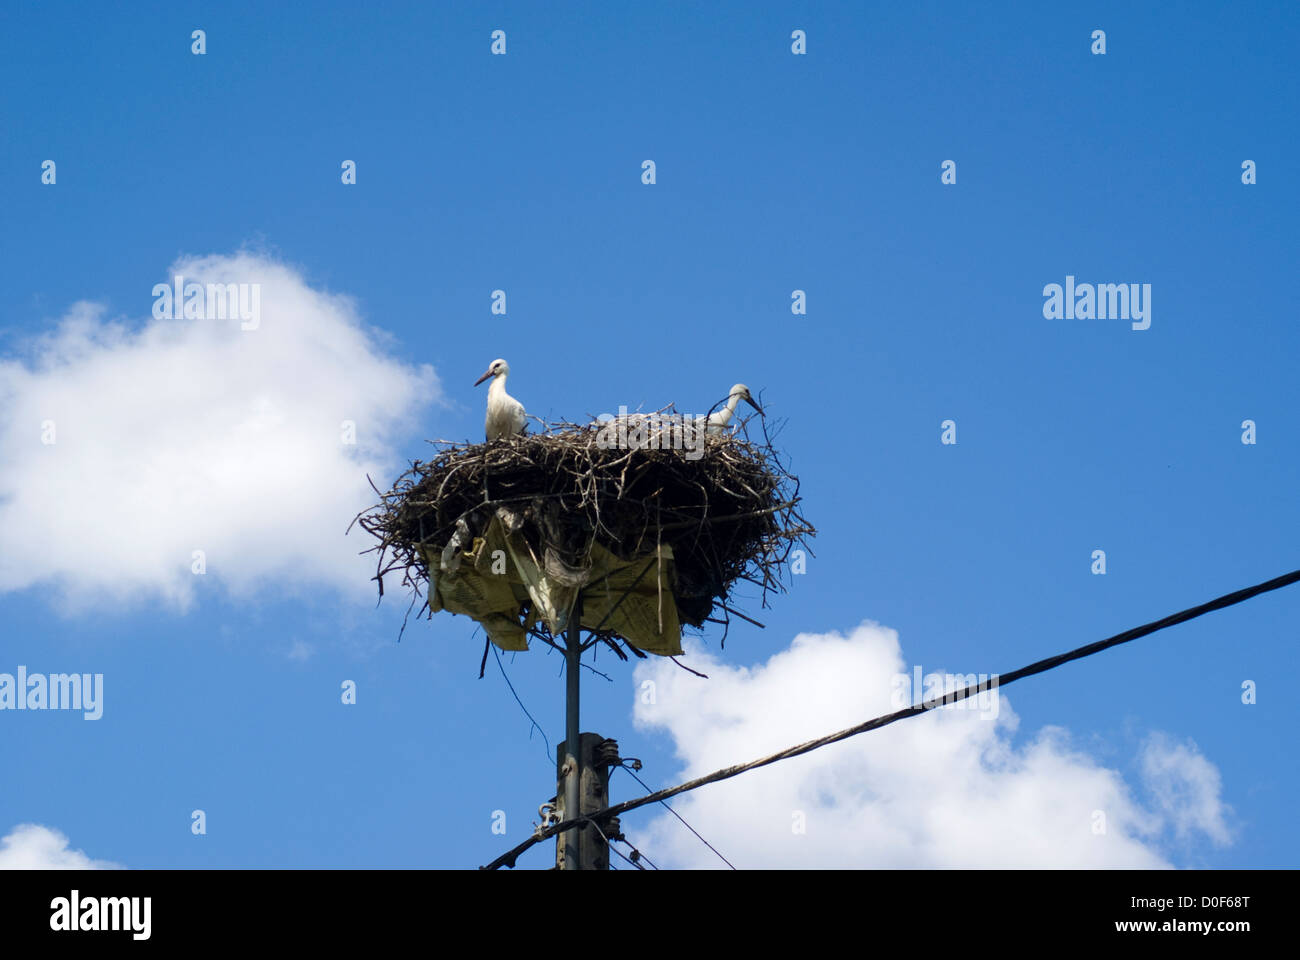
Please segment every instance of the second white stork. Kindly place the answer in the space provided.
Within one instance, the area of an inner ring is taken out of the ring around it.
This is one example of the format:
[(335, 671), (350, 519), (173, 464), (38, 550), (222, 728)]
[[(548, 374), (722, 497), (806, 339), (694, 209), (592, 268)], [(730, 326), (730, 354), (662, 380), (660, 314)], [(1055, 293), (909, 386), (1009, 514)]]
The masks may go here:
[(526, 421), (525, 408), (520, 402), (506, 392), (506, 381), (510, 368), (505, 360), (498, 358), (492, 362), (486, 372), (475, 382), (475, 387), (491, 377), (492, 382), (489, 388), (485, 424), (485, 434), (488, 441), (511, 436), (524, 432)]
[(739, 383), (732, 386), (726, 404), (723, 409), (709, 415), (706, 422), (706, 432), (711, 435), (717, 435), (723, 433), (734, 415), (739, 402), (743, 399), (762, 415), (762, 410), (752, 397), (748, 387)]

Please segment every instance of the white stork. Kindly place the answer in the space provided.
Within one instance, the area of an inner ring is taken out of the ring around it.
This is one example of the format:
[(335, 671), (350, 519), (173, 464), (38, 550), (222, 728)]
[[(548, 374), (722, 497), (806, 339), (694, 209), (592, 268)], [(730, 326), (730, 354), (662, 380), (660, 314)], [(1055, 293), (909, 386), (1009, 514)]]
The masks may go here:
[(713, 435), (722, 434), (733, 416), (740, 400), (744, 400), (762, 415), (762, 410), (754, 400), (747, 386), (739, 383), (732, 386), (726, 404), (723, 409), (709, 415), (706, 422), (706, 433)]
[(520, 402), (506, 392), (506, 381), (510, 368), (505, 360), (498, 358), (492, 362), (486, 372), (475, 382), (475, 387), (489, 378), (494, 378), (489, 388), (485, 424), (486, 439), (490, 441), (503, 437), (508, 437), (524, 432), (526, 421), (525, 408)]

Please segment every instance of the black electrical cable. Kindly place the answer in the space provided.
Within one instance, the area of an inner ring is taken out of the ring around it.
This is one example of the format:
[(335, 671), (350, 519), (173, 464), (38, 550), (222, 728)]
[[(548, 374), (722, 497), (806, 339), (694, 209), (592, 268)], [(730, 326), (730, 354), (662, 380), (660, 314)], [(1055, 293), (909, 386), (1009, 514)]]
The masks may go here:
[(929, 711), (1052, 669), (1161, 630), (1300, 581), (1300, 569), (1262, 583), (1235, 591), (1207, 602), (1113, 636), (1034, 663), (1010, 672), (868, 721), (750, 762), (722, 769), (700, 778), (554, 825), (536, 834), (481, 869), (497, 869), (502, 866), (513, 867), (518, 856), (537, 843), (587, 822), (605, 819), (716, 782), (737, 776), (744, 772), (807, 753), (819, 748)]

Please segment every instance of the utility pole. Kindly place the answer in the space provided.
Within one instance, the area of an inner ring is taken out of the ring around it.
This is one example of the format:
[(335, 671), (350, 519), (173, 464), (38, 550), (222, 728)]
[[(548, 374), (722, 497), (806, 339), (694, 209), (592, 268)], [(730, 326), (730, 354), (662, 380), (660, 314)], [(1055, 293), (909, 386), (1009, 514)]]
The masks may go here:
[[(564, 747), (564, 757), (560, 772), (561, 780), (557, 790), (561, 819), (572, 818), (580, 809), (581, 755), (579, 711), (582, 595), (579, 590), (571, 612), (566, 634), (566, 741)], [(569, 830), (559, 836), (557, 846), (557, 865), (563, 870), (580, 870), (579, 844), (583, 829)]]
[[(591, 813), (608, 806), (608, 777), (610, 763), (617, 763), (617, 744), (597, 734), (580, 732), (579, 708), (582, 598), (579, 592), (566, 629), (566, 740), (557, 746), (557, 812), (561, 821), (585, 813)], [(564, 870), (607, 870), (609, 866), (608, 845), (600, 830), (590, 824), (557, 835), (557, 868)], [(602, 827), (607, 835), (612, 827)], [(616, 820), (611, 829), (617, 834)]]
[[(619, 763), (617, 742), (593, 733), (582, 733), (580, 739), (579, 755), (580, 776), (578, 810), (584, 815), (609, 807), (609, 793), (608, 786), (610, 767)], [(558, 869), (609, 870), (610, 851), (607, 840), (620, 836), (619, 818), (615, 817), (596, 826), (590, 824), (567, 831), (557, 837), (557, 865)], [(558, 767), (562, 769), (566, 761), (567, 744), (557, 745)], [(577, 842), (577, 854), (571, 856), (563, 838), (571, 835)], [(563, 795), (566, 784), (562, 774), (557, 796)], [(570, 819), (562, 803), (559, 812), (560, 820)]]

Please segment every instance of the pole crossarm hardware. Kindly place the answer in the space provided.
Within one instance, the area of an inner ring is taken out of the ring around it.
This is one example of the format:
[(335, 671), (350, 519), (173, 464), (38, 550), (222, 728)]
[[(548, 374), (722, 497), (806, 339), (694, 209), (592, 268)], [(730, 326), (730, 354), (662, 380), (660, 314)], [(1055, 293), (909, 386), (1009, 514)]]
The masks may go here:
[(891, 713), (750, 762), (725, 768), (687, 782), (547, 827), (482, 868), (490, 871), (504, 866), (513, 868), (518, 857), (536, 843), (589, 822), (600, 823), (634, 809), (672, 797), (709, 784), (732, 778), (750, 770), (807, 753), (819, 748), (929, 711), (1055, 668), (1069, 662), (1087, 657), (1119, 645), (1300, 581), (1300, 569), (1271, 580), (1227, 594), (1210, 601), (1061, 654), (1041, 660), (1016, 670)]

